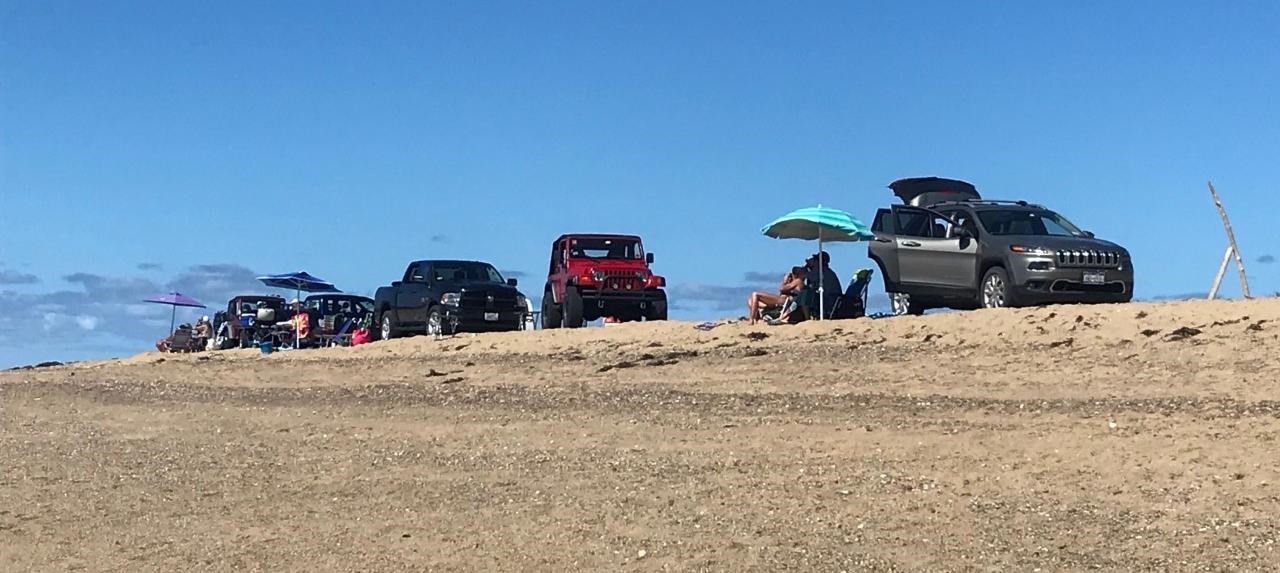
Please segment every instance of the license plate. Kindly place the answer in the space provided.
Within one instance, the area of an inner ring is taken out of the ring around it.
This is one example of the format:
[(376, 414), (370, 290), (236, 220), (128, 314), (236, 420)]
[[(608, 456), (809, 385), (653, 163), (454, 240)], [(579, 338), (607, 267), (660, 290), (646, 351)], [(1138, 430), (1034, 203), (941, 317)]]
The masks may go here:
[(497, 321), (499, 318), (499, 313), (495, 312), (486, 312), (484, 315), (484, 320), (489, 321)]
[(1083, 284), (1100, 285), (1105, 283), (1105, 272), (1083, 272)]

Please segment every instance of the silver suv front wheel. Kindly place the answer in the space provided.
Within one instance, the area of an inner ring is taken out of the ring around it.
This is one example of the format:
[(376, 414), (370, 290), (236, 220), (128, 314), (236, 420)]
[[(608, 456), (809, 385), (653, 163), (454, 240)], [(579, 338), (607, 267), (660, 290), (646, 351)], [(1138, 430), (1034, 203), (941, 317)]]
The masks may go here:
[(981, 307), (986, 308), (1002, 308), (1010, 306), (1009, 286), (1006, 272), (1001, 268), (997, 267), (989, 270), (984, 277), (981, 289)]

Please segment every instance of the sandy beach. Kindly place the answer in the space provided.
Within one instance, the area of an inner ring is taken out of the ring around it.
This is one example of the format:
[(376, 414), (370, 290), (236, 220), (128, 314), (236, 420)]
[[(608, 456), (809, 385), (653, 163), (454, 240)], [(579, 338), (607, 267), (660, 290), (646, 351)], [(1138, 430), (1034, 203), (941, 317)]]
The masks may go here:
[(144, 354), (121, 360), (1, 373), (0, 387), (0, 569), (7, 571), (1269, 571), (1279, 570), (1280, 300), (1194, 302), (984, 311), (774, 327), (726, 324), (705, 332), (683, 322), (629, 324), (606, 328), (395, 340), (357, 347), (261, 355), (249, 350), (189, 355)]

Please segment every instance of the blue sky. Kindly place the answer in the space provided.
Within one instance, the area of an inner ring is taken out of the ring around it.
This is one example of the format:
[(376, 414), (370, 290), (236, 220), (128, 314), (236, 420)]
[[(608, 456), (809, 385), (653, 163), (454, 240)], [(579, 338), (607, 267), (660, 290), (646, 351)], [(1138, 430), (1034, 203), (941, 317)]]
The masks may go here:
[[(0, 2), (0, 365), (118, 355), (141, 351), (167, 328), (167, 310), (135, 304), (141, 293), (176, 286), (216, 304), (232, 291), (254, 289), (253, 274), (306, 269), (352, 292), (369, 292), (399, 275), (408, 259), (440, 256), (483, 258), (536, 284), (553, 237), (568, 230), (642, 233), (670, 282), (677, 317), (727, 316), (753, 286), (747, 273), (779, 274), (813, 250), (812, 244), (761, 238), (760, 226), (789, 209), (820, 203), (846, 209), (865, 220), (891, 199), (886, 183), (903, 176), (938, 175), (972, 180), (986, 196), (1045, 202), (1092, 231), (1128, 246), (1137, 260), (1139, 297), (1205, 292), (1226, 242), (1204, 185), (1212, 178), (1228, 204), (1256, 292), (1280, 291), (1276, 238), (1269, 198), (1277, 191), (1272, 169), (1280, 152), (1280, 4), (1273, 2), (900, 2), (896, 3), (612, 2), (358, 3)], [(866, 263), (864, 246), (836, 245), (832, 261), (843, 277)]]

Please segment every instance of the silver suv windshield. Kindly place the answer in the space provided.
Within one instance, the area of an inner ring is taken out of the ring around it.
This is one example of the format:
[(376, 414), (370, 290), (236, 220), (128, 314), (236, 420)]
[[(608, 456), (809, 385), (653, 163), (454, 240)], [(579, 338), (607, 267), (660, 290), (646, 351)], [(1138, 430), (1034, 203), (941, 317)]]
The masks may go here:
[(978, 217), (987, 231), (993, 235), (1055, 236), (1071, 237), (1084, 237), (1085, 233), (1064, 217), (1052, 211), (1046, 210), (996, 210), (983, 210), (978, 212)]

